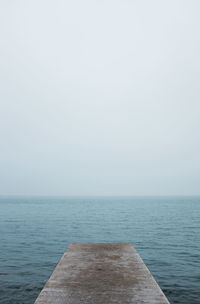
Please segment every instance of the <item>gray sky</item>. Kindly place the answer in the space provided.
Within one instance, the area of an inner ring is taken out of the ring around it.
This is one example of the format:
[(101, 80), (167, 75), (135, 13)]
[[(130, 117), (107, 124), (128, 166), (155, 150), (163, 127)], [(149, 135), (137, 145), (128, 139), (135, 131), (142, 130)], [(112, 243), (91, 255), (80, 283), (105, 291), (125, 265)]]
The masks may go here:
[(195, 0), (156, 0), (104, 0), (75, 0), (71, 1), (61, 0), (0, 0), (0, 194), (96, 195), (171, 195), (175, 194), (192, 195), (200, 194), (200, 17), (200, 0)]

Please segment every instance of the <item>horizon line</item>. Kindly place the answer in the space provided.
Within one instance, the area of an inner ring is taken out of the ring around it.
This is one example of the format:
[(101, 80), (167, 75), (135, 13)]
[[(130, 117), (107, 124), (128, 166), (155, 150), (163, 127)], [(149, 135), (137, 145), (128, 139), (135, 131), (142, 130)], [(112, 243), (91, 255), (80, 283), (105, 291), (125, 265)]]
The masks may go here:
[(71, 194), (0, 194), (0, 197), (11, 196), (20, 197), (24, 196), (22, 197), (170, 197), (172, 196), (181, 197), (179, 196), (184, 197), (200, 196), (200, 194), (118, 194), (120, 195), (114, 194), (73, 194), (69, 195)]

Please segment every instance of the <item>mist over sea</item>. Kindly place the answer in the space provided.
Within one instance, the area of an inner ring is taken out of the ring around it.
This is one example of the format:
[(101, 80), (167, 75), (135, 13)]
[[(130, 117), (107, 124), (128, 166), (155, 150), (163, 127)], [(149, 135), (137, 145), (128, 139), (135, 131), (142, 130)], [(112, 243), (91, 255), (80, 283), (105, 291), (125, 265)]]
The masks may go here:
[(32, 304), (70, 242), (132, 242), (159, 284), (171, 303), (192, 304), (200, 303), (200, 290), (199, 286), (200, 280), (200, 197), (0, 197), (0, 304)]

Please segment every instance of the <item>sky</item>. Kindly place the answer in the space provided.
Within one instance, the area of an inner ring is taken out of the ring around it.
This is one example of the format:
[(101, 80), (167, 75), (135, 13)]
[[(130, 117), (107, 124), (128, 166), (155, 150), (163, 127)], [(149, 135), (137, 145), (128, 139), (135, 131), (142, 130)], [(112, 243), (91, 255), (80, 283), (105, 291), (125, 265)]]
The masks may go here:
[(83, 0), (33, 0), (0, 0), (0, 195), (169, 195), (200, 195), (200, 17), (200, 0)]

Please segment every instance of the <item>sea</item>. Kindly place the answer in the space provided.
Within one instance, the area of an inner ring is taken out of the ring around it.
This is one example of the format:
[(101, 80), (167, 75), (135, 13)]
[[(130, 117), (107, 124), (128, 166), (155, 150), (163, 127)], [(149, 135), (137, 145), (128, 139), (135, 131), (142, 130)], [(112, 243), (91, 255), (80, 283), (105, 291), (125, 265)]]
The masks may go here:
[(144, 261), (170, 302), (184, 304), (200, 304), (200, 197), (195, 196), (191, 197), (90, 197), (56, 197), (0, 196), (0, 304), (33, 304), (46, 281), (51, 274), (70, 242), (131, 242), (134, 246)]

